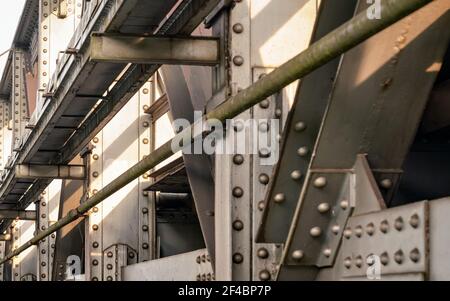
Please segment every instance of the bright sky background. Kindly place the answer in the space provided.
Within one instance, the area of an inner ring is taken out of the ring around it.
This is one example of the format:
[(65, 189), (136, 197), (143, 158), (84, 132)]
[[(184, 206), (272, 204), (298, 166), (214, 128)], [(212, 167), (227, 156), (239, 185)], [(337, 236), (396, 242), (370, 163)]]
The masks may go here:
[[(12, 42), (17, 26), (20, 17), (22, 12), (23, 6), (26, 0), (0, 0), (0, 20), (1, 24), (0, 29), (0, 54), (6, 50), (11, 46)], [(0, 58), (0, 78), (3, 73), (3, 68), (8, 56), (6, 53), (5, 55)]]

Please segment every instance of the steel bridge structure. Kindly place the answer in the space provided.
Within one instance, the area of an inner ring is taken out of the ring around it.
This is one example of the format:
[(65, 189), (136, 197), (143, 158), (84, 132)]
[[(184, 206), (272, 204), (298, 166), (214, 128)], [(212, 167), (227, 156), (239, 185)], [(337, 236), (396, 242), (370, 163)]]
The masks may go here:
[(26, 0), (0, 82), (0, 281), (37, 281), (226, 280), (261, 281), (306, 280), (449, 280), (450, 147), (450, 0)]

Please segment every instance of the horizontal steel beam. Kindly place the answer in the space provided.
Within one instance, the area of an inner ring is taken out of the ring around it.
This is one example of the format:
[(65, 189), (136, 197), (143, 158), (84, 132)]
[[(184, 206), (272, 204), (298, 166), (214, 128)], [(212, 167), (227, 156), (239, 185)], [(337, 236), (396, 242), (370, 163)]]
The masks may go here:
[(5, 210), (0, 210), (0, 219), (10, 219), (29, 220), (36, 220), (36, 211), (32, 210), (26, 210), (22, 211), (18, 210), (9, 210), (3, 209)]
[[(381, 3), (381, 9), (384, 18), (371, 20), (367, 17), (366, 10), (330, 33), (290, 60), (260, 79), (254, 84), (228, 99), (218, 107), (206, 115), (204, 122), (208, 123), (209, 119), (216, 119), (223, 122), (228, 118), (232, 118), (252, 107), (291, 83), (305, 76), (384, 29), (406, 16), (431, 2), (433, 0), (386, 0)], [(84, 217), (87, 212), (121, 189), (183, 148), (183, 146), (173, 147), (174, 141), (193, 141), (194, 124), (182, 131), (115, 179), (79, 206), (69, 211), (66, 215), (0, 260), (0, 265), (10, 260), (49, 235), (76, 220)]]
[(75, 180), (77, 179), (81, 180), (86, 178), (86, 173), (85, 166), (81, 165), (52, 165), (22, 164), (15, 166), (15, 172), (16, 178), (21, 179), (71, 179)]
[(94, 33), (91, 37), (91, 45), (90, 60), (96, 62), (127, 63), (152, 64), (196, 65), (209, 66), (218, 64), (220, 56), (219, 39), (207, 37), (175, 37), (153, 36), (138, 36), (134, 35)]

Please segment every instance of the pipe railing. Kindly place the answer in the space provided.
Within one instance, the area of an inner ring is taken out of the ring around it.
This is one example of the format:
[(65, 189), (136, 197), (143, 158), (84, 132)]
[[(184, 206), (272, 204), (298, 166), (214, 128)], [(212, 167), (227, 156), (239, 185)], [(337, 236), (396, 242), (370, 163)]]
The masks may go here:
[[(286, 86), (310, 73), (399, 20), (431, 2), (433, 0), (386, 0), (381, 2), (381, 19), (369, 19), (365, 10), (327, 35), (296, 56), (257, 81), (252, 85), (227, 100), (205, 116), (204, 122), (213, 119), (217, 119), (223, 122), (236, 116), (277, 92)], [(66, 216), (39, 233), (23, 245), (16, 249), (1, 260), (0, 265), (18, 255), (47, 236), (79, 218), (83, 218), (88, 211), (107, 198), (178, 151), (182, 149), (182, 146), (172, 147), (172, 141), (192, 141), (194, 126), (191, 125), (126, 171), (75, 209), (70, 210)]]

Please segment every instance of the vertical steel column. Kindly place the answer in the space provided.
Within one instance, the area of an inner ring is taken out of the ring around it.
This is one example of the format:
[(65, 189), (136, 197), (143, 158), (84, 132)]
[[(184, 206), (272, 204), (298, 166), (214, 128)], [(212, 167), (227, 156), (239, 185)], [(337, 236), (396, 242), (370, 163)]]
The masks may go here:
[(25, 124), (28, 120), (28, 107), (26, 91), (25, 74), (25, 55), (23, 50), (18, 49), (13, 50), (12, 74), (13, 72), (12, 81), (12, 92), (11, 96), (12, 106), (12, 127), (13, 131), (12, 136), (12, 151), (15, 151), (20, 145), (20, 141), (24, 133), (25, 128)]
[[(41, 240), (38, 244), (38, 281), (49, 281), (51, 273), (49, 273), (50, 259), (50, 236)], [(39, 200), (36, 205), (37, 205), (37, 212), (38, 216), (36, 226), (36, 232), (44, 231), (49, 225), (49, 197), (48, 188), (41, 193)]]
[[(19, 221), (15, 221), (11, 224), (12, 244), (12, 250), (14, 250), (20, 247), (20, 240), (19, 242), (20, 231), (19, 224), (18, 226)], [(20, 279), (20, 260), (19, 255), (12, 258), (12, 270), (11, 268), (12, 273), (11, 277), (12, 281), (19, 281)]]
[(0, 170), (3, 170), (11, 153), (10, 141), (11, 131), (9, 127), (10, 111), (10, 104), (9, 100), (0, 99)]
[[(97, 281), (102, 280), (102, 252), (103, 248), (102, 231), (103, 231), (102, 220), (103, 204), (100, 203), (90, 211), (88, 218), (85, 221), (85, 247), (86, 251), (85, 260), (85, 270), (86, 280)], [(88, 169), (89, 173), (88, 182), (89, 188), (88, 195), (91, 196), (96, 194), (103, 186), (103, 178), (102, 174), (103, 166), (103, 131), (101, 131), (93, 138), (92, 143), (93, 146), (92, 153), (89, 157), (90, 160)]]
[[(215, 199), (216, 205), (215, 215), (216, 219), (216, 237), (222, 238), (216, 240), (216, 257), (221, 259), (216, 261), (216, 280), (251, 280), (251, 234), (252, 230), (251, 221), (251, 184), (250, 179), (251, 157), (246, 150), (246, 154), (222, 155), (216, 155), (215, 167), (216, 179)], [(230, 51), (231, 58), (230, 73), (230, 83), (231, 93), (234, 95), (251, 84), (250, 47), (250, 0), (244, 0), (236, 3), (230, 13), (230, 29), (229, 33), (231, 42)], [(236, 127), (236, 130), (245, 131), (236, 134), (248, 137), (244, 143), (247, 151), (251, 145), (250, 128), (244, 127)], [(247, 120), (251, 118), (250, 110), (238, 115), (235, 119)], [(236, 139), (235, 135), (231, 135), (225, 140)]]
[[(50, 25), (51, 3), (54, 1), (46, 0), (40, 0), (39, 5), (39, 22), (40, 26), (39, 31), (39, 44), (38, 63), (39, 85), (38, 87), (39, 91), (46, 91), (50, 78), (50, 29), (51, 31)], [(39, 105), (37, 107), (39, 110)]]
[[(0, 241), (0, 258), (3, 258), (6, 254), (6, 245), (5, 241)], [(4, 281), (4, 264), (0, 265), (0, 281)]]
[[(36, 226), (36, 232), (44, 231), (58, 219), (58, 210), (61, 184), (61, 180), (55, 180), (41, 193), (39, 201), (36, 203), (38, 216)], [(40, 281), (52, 281), (52, 274), (55, 250), (56, 233), (53, 233), (49, 236), (41, 240), (38, 245), (38, 274), (37, 279)]]
[[(150, 202), (154, 202), (154, 194), (143, 190), (150, 184), (150, 179), (147, 174), (139, 178), (138, 204), (139, 224), (139, 239), (138, 243), (139, 247), (138, 252), (138, 262), (145, 261), (154, 258), (154, 245), (150, 241), (150, 231), (153, 231), (153, 225), (150, 225), (149, 207)], [(153, 76), (139, 91), (139, 144), (138, 155), (140, 160), (149, 155), (151, 148), (151, 119), (150, 115), (145, 113), (151, 103), (155, 98), (153, 86), (156, 84), (156, 76)]]

